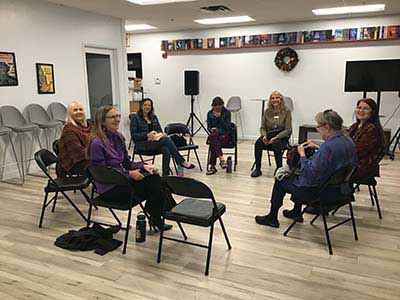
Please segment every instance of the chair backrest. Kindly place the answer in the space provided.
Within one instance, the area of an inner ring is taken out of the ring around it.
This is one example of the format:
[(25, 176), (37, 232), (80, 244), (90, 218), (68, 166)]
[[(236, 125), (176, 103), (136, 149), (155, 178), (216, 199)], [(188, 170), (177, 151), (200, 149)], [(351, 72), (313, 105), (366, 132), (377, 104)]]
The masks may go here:
[(64, 123), (65, 123), (67, 115), (67, 109), (64, 104), (63, 104), (59, 102), (52, 102), (48, 107), (48, 112), (51, 118), (56, 121), (60, 121)]
[(34, 158), (36, 162), (39, 167), (47, 176), (47, 177), (51, 178), (51, 177), (48, 172), (48, 167), (57, 162), (57, 157), (51, 152), (46, 149), (41, 149), (34, 154)]
[(23, 126), (27, 124), (27, 122), (22, 114), (16, 107), (10, 106), (2, 106), (0, 109), (0, 115), (2, 120), (2, 124), (7, 127), (16, 127)]
[(58, 156), (59, 154), (59, 139), (58, 139), (54, 140), (54, 141), (52, 145), (53, 152)]
[(294, 108), (294, 106), (293, 101), (291, 97), (284, 97), (284, 101), (287, 108), (290, 112), (293, 112)]
[(162, 178), (162, 182), (163, 186), (168, 188), (171, 193), (181, 196), (197, 198), (208, 199), (214, 199), (213, 193), (209, 187), (203, 183), (194, 179), (186, 177), (171, 176), (167, 176)]
[(190, 134), (189, 128), (184, 124), (180, 123), (170, 123), (165, 127), (164, 131), (167, 135), (176, 134), (181, 134), (183, 135)]
[(341, 192), (345, 195), (349, 195), (353, 193), (353, 191), (351, 181), (352, 177), (355, 172), (357, 167), (355, 166), (347, 166), (341, 168), (331, 175), (325, 182), (321, 184), (319, 188), (319, 192), (320, 194), (324, 192), (329, 186), (336, 186), (340, 187)]
[(241, 105), (241, 98), (238, 96), (234, 96), (230, 97), (226, 105), (226, 108), (230, 111), (236, 112), (237, 111), (241, 110), (242, 106)]
[(28, 120), (28, 122), (35, 123), (41, 123), (50, 122), (50, 117), (46, 111), (41, 105), (37, 104), (30, 104), (25, 108), (25, 112)]
[(89, 166), (87, 170), (87, 175), (89, 179), (92, 179), (97, 182), (103, 184), (112, 184), (122, 186), (129, 185), (129, 178), (115, 169), (111, 167), (103, 166)]
[(232, 122), (231, 121), (231, 125), (232, 139), (233, 139), (232, 142), (233, 144), (237, 144), (238, 135), (237, 130), (237, 126)]

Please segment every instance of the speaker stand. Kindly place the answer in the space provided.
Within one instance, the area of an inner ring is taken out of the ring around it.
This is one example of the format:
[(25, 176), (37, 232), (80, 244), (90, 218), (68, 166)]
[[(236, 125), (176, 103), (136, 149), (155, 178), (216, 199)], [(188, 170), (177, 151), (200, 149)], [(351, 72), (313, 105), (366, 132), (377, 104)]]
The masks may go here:
[[(186, 125), (188, 128), (190, 123), (190, 133), (191, 137), (190, 140), (195, 136), (196, 133), (202, 129), (208, 134), (210, 134), (206, 127), (203, 124), (196, 114), (194, 112), (194, 97), (195, 96), (191, 95), (191, 111), (188, 119), (186, 123)], [(194, 130), (194, 120), (195, 120), (199, 123), (200, 127), (195, 131)]]

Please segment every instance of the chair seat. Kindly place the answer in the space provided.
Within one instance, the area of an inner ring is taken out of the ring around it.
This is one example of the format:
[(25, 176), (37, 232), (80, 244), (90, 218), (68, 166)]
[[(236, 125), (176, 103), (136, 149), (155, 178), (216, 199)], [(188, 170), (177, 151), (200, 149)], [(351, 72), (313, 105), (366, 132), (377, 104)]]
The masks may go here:
[(352, 183), (363, 185), (377, 186), (375, 185), (377, 185), (377, 181), (376, 181), (375, 177), (368, 177), (370, 178), (365, 178), (356, 180)]
[(28, 132), (33, 131), (39, 128), (38, 127), (38, 126), (34, 124), (28, 124), (30, 125), (14, 126), (7, 126), (15, 132)]
[(52, 128), (62, 125), (62, 123), (58, 121), (51, 121), (49, 122), (35, 122), (33, 123), (37, 125), (38, 126), (40, 127), (38, 128), (45, 129)]
[(53, 183), (50, 180), (45, 188), (45, 192), (55, 192), (60, 190), (65, 191), (78, 190), (83, 189), (89, 186), (90, 182), (88, 178), (83, 176), (77, 176), (79, 177), (75, 177), (57, 178), (53, 180), (57, 183), (58, 187)]
[(0, 136), (7, 135), (11, 133), (11, 129), (4, 127), (0, 127)]
[(97, 206), (100, 207), (110, 208), (120, 210), (128, 210), (140, 203), (141, 202), (135, 199), (134, 201), (130, 202), (125, 199), (124, 200), (126, 201), (117, 201), (119, 200), (113, 201), (106, 200), (100, 195), (91, 200), (92, 204)]
[(217, 202), (217, 206), (218, 210), (216, 214), (213, 214), (213, 203), (210, 201), (202, 200), (194, 198), (187, 198), (183, 200), (171, 210), (165, 213), (166, 219), (205, 227), (208, 227), (226, 211), (226, 206), (222, 203)]
[(148, 156), (153, 156), (162, 154), (161, 150), (157, 151), (141, 151), (135, 150), (135, 154), (139, 155)]
[(199, 148), (199, 146), (197, 145), (190, 145), (190, 144), (185, 146), (179, 147), (177, 147), (178, 151), (191, 150), (195, 150)]
[[(355, 199), (351, 196), (344, 196), (338, 199), (335, 199), (335, 201), (328, 201), (328, 203), (323, 203), (323, 205), (328, 213), (329, 212), (330, 212), (349, 203), (353, 201)], [(321, 200), (316, 200), (311, 202), (314, 204), (311, 209), (306, 209), (307, 213), (316, 215), (320, 215), (322, 214), (321, 209), (318, 203)]]

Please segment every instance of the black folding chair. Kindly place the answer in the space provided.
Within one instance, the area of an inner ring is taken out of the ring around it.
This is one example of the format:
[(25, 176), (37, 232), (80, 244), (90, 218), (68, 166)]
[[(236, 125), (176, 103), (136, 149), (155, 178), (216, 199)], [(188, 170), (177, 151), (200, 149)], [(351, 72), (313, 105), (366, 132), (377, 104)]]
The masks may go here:
[[(231, 123), (232, 140), (230, 144), (228, 145), (224, 145), (222, 146), (223, 154), (226, 155), (234, 155), (234, 166), (233, 170), (236, 171), (236, 169), (238, 162), (238, 152), (237, 133), (237, 126), (233, 123)], [(209, 148), (208, 152), (207, 161), (207, 170), (209, 170), (210, 150)], [(228, 151), (224, 151), (224, 149), (233, 149), (233, 152)]]
[[(226, 212), (226, 206), (222, 203), (216, 201), (212, 192), (208, 186), (203, 183), (191, 178), (183, 177), (169, 176), (162, 179), (162, 186), (165, 197), (171, 199), (172, 203), (176, 203), (172, 196), (173, 194), (181, 196), (188, 197), (182, 200), (171, 209), (167, 211), (163, 208), (162, 223), (162, 227), (166, 219), (177, 222), (184, 236), (184, 240), (164, 236), (163, 228), (162, 230), (161, 228), (157, 260), (159, 264), (161, 260), (162, 247), (163, 239), (179, 242), (208, 249), (206, 264), (205, 275), (209, 275), (209, 269), (213, 237), (214, 223), (219, 220), (228, 248), (230, 251), (231, 247), (222, 219), (222, 215)], [(210, 227), (209, 240), (208, 245), (200, 244), (187, 241), (187, 237), (180, 223), (185, 223), (205, 227)]]
[[(187, 145), (177, 146), (177, 150), (180, 151), (187, 151), (187, 159), (185, 160), (189, 161), (190, 159), (190, 151), (194, 151), (198, 164), (200, 171), (202, 171), (202, 169), (199, 157), (196, 149), (200, 149), (198, 145), (194, 143), (192, 136), (191, 137), (190, 134), (189, 128), (184, 124), (180, 123), (173, 123), (169, 124), (165, 127), (164, 132), (168, 135), (176, 135), (177, 137), (181, 137), (185, 139)], [(189, 139), (189, 143), (187, 143), (186, 136), (190, 136), (190, 138)], [(174, 165), (176, 170), (176, 164), (174, 160)]]
[[(322, 216), (325, 234), (328, 246), (329, 254), (333, 254), (329, 231), (351, 220), (355, 240), (358, 240), (356, 226), (352, 204), (354, 200), (354, 191), (351, 182), (351, 176), (355, 173), (355, 168), (344, 167), (336, 172), (325, 182), (319, 187), (318, 198), (307, 202), (304, 208), (301, 212), (301, 217), (295, 219), (291, 225), (286, 230), (283, 234), (285, 237), (294, 226), (302, 217), (307, 208), (307, 205), (319, 206), (315, 213), (315, 217), (310, 222), (311, 226), (316, 221), (319, 216)], [(330, 227), (328, 227), (326, 218), (329, 212), (335, 210), (345, 205), (349, 205), (350, 217)], [(337, 187), (340, 191), (333, 200), (330, 196), (327, 200), (327, 190)], [(337, 181), (338, 177), (342, 180)], [(333, 180), (335, 184), (331, 184)]]
[[(39, 223), (39, 227), (43, 227), (42, 226), (45, 210), (49, 204), (53, 203), (52, 213), (54, 212), (55, 206), (57, 199), (58, 194), (61, 193), (65, 198), (73, 207), (86, 223), (87, 222), (87, 218), (78, 207), (65, 192), (70, 191), (78, 190), (81, 192), (85, 199), (90, 204), (88, 195), (83, 190), (89, 186), (90, 182), (87, 177), (81, 176), (61, 178), (53, 178), (50, 174), (48, 170), (49, 167), (57, 162), (57, 157), (52, 153), (46, 149), (41, 149), (34, 154), (34, 158), (37, 164), (43, 172), (48, 179), (48, 182), (44, 189), (45, 195), (43, 204)], [(51, 193), (55, 193), (53, 197), (49, 201), (47, 196)]]
[[(128, 178), (117, 170), (110, 167), (102, 166), (89, 166), (87, 170), (87, 177), (93, 181), (104, 184), (113, 184), (119, 186), (128, 186), (131, 193), (124, 199), (119, 198), (114, 201), (110, 201), (109, 199), (104, 199), (100, 193), (97, 197), (94, 197), (93, 190), (91, 196), (87, 221), (88, 228), (93, 221), (91, 220), (92, 206), (103, 207), (108, 209), (117, 222), (120, 227), (126, 231), (125, 234), (123, 250), (124, 255), (126, 252), (127, 244), (129, 233), (131, 220), (132, 208), (140, 204), (141, 209), (145, 214), (149, 221), (150, 227), (157, 233), (156, 227), (152, 224), (149, 216), (145, 210), (141, 202), (146, 199), (138, 199), (134, 197), (132, 184), (129, 183)], [(121, 221), (114, 211), (116, 210), (128, 211), (128, 215), (126, 227), (123, 226)], [(96, 223), (108, 226), (112, 225), (95, 221)]]

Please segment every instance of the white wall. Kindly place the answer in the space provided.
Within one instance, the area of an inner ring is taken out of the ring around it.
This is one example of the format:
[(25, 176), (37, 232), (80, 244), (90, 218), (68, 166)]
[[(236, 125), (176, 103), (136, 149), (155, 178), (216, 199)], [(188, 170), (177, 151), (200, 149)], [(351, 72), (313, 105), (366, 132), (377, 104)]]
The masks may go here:
[[(189, 97), (183, 95), (183, 71), (192, 69), (200, 71), (200, 93), (195, 109), (205, 118), (213, 97), (220, 94), (226, 101), (230, 96), (237, 95), (242, 97), (243, 109), (242, 114), (245, 137), (252, 138), (258, 137), (261, 111), (261, 104), (250, 99), (268, 97), (273, 90), (281, 91), (284, 95), (292, 97), (295, 103), (294, 122), (294, 138), (298, 136), (297, 130), (299, 125), (314, 123), (313, 118), (316, 113), (327, 108), (333, 108), (343, 116), (346, 124), (351, 124), (356, 100), (362, 97), (362, 93), (344, 93), (345, 61), (356, 60), (400, 58), (400, 42), (371, 42), (359, 44), (342, 44), (303, 46), (293, 46), (299, 56), (300, 61), (294, 70), (288, 73), (283, 73), (274, 66), (274, 58), (279, 47), (245, 50), (229, 50), (209, 52), (184, 52), (168, 55), (167, 60), (161, 57), (160, 45), (162, 40), (216, 37), (320, 29), (342, 28), (400, 24), (400, 16), (387, 17), (277, 24), (273, 25), (216, 29), (210, 30), (132, 35), (131, 46), (127, 52), (142, 52), (144, 81), (144, 87), (155, 100), (157, 113), (164, 125), (169, 122), (186, 120), (190, 106)], [(400, 102), (397, 93), (383, 93), (381, 113), (388, 117)], [(397, 128), (400, 124), (400, 110), (387, 127)], [(156, 77), (161, 79), (161, 85), (153, 84)]]
[[(0, 105), (13, 105), (22, 110), (31, 102), (39, 103), (45, 107), (53, 101), (59, 101), (67, 104), (74, 100), (81, 100), (88, 109), (87, 88), (85, 77), (85, 71), (83, 47), (87, 45), (114, 49), (116, 56), (118, 77), (116, 79), (118, 85), (117, 89), (120, 96), (120, 106), (123, 112), (128, 112), (129, 108), (126, 72), (126, 56), (124, 30), (124, 21), (119, 19), (90, 13), (75, 9), (48, 3), (42, 0), (0, 0), (0, 51), (15, 52), (16, 58), (19, 86), (13, 87), (0, 87)], [(37, 90), (35, 65), (38, 62), (54, 64), (56, 93), (52, 95), (38, 95)]]

